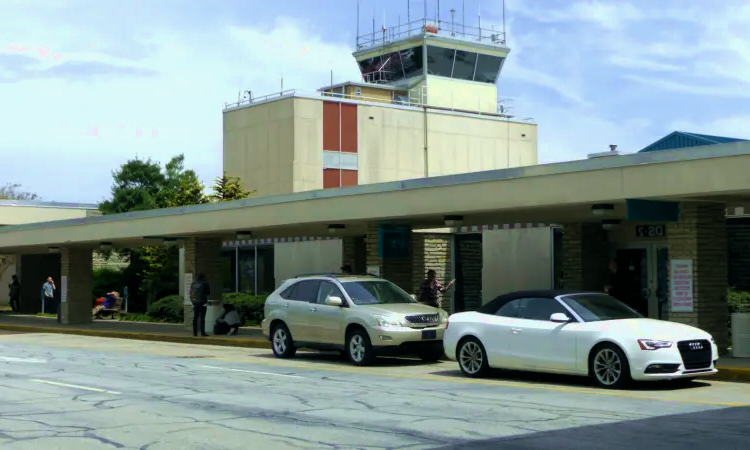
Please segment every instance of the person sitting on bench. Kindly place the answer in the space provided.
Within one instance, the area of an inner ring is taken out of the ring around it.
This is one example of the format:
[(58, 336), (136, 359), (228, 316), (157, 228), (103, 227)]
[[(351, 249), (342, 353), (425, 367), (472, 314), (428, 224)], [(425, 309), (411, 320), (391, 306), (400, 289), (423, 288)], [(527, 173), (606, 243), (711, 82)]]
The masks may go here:
[(234, 335), (238, 333), (238, 329), (241, 325), (242, 321), (238, 313), (232, 304), (226, 304), (222, 307), (224, 312), (220, 315), (214, 328), (214, 335)]
[(111, 309), (116, 305), (117, 296), (120, 295), (114, 291), (106, 294), (102, 303), (94, 307), (93, 314), (94, 318), (100, 318), (102, 310)]

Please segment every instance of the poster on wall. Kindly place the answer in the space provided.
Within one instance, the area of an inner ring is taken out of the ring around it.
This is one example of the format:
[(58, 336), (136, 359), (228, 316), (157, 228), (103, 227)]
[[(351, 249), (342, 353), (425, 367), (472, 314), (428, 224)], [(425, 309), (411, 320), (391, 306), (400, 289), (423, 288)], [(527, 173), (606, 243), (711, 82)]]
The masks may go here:
[(693, 312), (694, 308), (693, 287), (693, 260), (681, 260), (673, 259), (671, 262), (670, 272), (671, 276), (670, 289), (670, 312)]
[(193, 283), (193, 274), (191, 273), (185, 273), (184, 276), (184, 303), (186, 304), (190, 304), (191, 302), (190, 297), (190, 293), (191, 287)]
[(67, 300), (67, 276), (61, 276), (60, 281), (60, 299), (61, 303), (65, 303)]

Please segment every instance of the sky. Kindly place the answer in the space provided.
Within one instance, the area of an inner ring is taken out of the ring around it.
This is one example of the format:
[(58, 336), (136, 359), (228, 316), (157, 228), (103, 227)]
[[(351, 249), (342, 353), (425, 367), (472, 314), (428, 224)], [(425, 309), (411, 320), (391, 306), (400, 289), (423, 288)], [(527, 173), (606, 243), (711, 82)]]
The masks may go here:
[[(314, 90), (329, 83), (332, 70), (335, 82), (358, 79), (359, 72), (352, 56), (357, 26), (356, 0), (279, 1), (233, 0), (1, 0), (0, 15), (0, 184), (17, 183), (48, 201), (97, 203), (109, 196), (112, 170), (135, 156), (163, 162), (183, 152), (187, 163), (208, 184), (222, 172), (222, 110), (227, 102), (237, 101), (239, 90), (252, 90), (255, 96), (279, 92), (282, 76), (285, 89)], [(622, 152), (634, 152), (674, 130), (750, 138), (750, 113), (745, 106), (750, 96), (750, 24), (750, 3), (740, 0), (723, 0), (710, 6), (705, 0), (506, 0), (506, 28), (511, 52), (498, 81), (499, 96), (513, 99), (516, 116), (533, 118), (539, 128), (538, 148), (540, 164), (580, 159), (616, 143)], [(440, 0), (441, 19), (449, 17), (449, 9), (465, 10), (467, 24), (475, 24), (481, 7), (482, 25), (502, 28), (502, 0)], [(361, 0), (361, 29), (371, 28), (373, 9), (378, 27), (406, 21), (407, 0)], [(424, 0), (411, 0), (411, 19), (424, 15)], [(434, 17), (437, 0), (428, 0), (428, 16)]]

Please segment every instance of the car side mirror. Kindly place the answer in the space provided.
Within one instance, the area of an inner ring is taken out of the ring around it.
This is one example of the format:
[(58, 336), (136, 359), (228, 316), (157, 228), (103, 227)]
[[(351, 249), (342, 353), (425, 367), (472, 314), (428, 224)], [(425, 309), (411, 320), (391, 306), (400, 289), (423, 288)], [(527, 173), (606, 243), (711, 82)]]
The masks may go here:
[(330, 306), (336, 306), (341, 307), (343, 304), (343, 300), (339, 297), (335, 296), (331, 296), (326, 300), (326, 304)]
[(551, 315), (550, 320), (551, 322), (558, 323), (567, 323), (571, 321), (571, 320), (566, 314), (562, 313), (555, 313)]

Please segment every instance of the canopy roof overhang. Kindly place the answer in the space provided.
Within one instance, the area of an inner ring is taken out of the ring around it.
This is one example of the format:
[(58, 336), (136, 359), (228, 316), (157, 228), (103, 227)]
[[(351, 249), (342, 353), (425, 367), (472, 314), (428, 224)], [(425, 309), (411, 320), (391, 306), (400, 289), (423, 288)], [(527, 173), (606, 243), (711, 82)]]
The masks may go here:
[(626, 218), (625, 199), (642, 199), (720, 202), (728, 205), (746, 204), (750, 198), (750, 185), (746, 182), (750, 167), (750, 141), (712, 146), (710, 153), (704, 148), (695, 148), (634, 154), (560, 163), (314, 191), (271, 197), (252, 198), (230, 202), (5, 227), (0, 229), (0, 253), (31, 253), (46, 252), (49, 246), (79, 246), (98, 247), (101, 242), (110, 242), (116, 246), (131, 247), (153, 244), (147, 237), (185, 238), (199, 236), (234, 240), (236, 231), (252, 231), (254, 238), (309, 236), (328, 236), (328, 224), (343, 224), (347, 227), (337, 236), (365, 234), (367, 224), (376, 222), (409, 223), (415, 228), (442, 228), (445, 215), (463, 215), (463, 225), (518, 223), (566, 223), (598, 220), (591, 213), (591, 205), (599, 203), (615, 204), (615, 218)]

